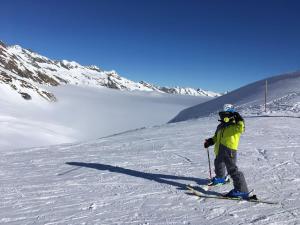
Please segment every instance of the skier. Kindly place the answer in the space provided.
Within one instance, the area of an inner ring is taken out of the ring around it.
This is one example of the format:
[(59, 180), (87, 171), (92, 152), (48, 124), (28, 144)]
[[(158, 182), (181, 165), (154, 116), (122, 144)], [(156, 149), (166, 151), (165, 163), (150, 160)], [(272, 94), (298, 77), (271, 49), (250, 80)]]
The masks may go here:
[(228, 173), (233, 180), (234, 189), (233, 189), (228, 193), (224, 196), (231, 197), (237, 197), (245, 199), (249, 199), (249, 193), (245, 178), (242, 172), (238, 170), (236, 163), (237, 157), (237, 152), (240, 136), (244, 131), (245, 127), (244, 120), (240, 114), (234, 110), (233, 105), (229, 104), (225, 104), (223, 110), (224, 111), (219, 112), (220, 119), (220, 123), (217, 128), (215, 134), (212, 138), (206, 139), (204, 143), (204, 147), (207, 148), (210, 146), (215, 145), (214, 150), (216, 157), (214, 161), (215, 171), (216, 176), (211, 179), (211, 185), (221, 185), (226, 183), (230, 180), (225, 174), (225, 166)]

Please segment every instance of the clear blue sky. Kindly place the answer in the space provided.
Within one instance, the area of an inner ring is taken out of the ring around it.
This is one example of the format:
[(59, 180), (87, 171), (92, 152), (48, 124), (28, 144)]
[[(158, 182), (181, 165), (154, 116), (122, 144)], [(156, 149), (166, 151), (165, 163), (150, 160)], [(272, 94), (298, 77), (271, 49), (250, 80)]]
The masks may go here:
[(123, 76), (136, 81), (145, 80), (159, 85), (200, 87), (206, 89), (218, 91), (232, 90), (253, 81), (269, 76), (300, 69), (300, 1), (280, 0), (242, 0), (99, 0), (2, 0), (0, 18), (0, 39), (9, 44), (18, 44), (24, 47), (29, 48), (50, 58), (74, 60), (85, 65), (95, 64), (106, 70), (115, 69)]

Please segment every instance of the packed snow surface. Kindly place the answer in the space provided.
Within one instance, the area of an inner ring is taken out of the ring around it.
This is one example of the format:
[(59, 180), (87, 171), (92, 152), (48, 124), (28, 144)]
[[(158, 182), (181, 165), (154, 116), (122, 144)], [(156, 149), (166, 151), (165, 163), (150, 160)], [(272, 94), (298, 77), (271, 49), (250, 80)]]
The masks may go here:
[[(259, 198), (274, 201), (279, 201), (277, 205), (258, 204), (225, 200), (201, 199), (189, 194), (185, 188), (186, 184), (203, 185), (208, 179), (208, 165), (206, 152), (202, 147), (203, 140), (213, 134), (218, 123), (214, 116), (191, 121), (138, 130), (82, 143), (61, 145), (46, 147), (18, 149), (7, 151), (1, 149), (0, 176), (0, 224), (99, 224), (103, 225), (120, 224), (151, 224), (160, 225), (177, 224), (206, 225), (211, 224), (292, 225), (300, 224), (300, 137), (299, 118), (277, 117), (246, 117), (246, 132), (241, 138), (238, 155), (239, 169), (244, 172), (249, 188), (254, 189)], [(206, 194), (229, 191), (232, 187), (232, 183), (224, 186), (214, 188)]]

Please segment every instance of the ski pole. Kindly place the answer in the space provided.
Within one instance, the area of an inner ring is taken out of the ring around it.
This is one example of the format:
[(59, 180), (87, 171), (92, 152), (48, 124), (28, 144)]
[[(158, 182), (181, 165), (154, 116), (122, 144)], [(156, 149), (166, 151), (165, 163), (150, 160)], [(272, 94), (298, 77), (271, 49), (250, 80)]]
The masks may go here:
[(212, 179), (211, 166), (210, 159), (209, 148), (205, 148), (207, 149), (208, 160), (209, 166), (209, 171), (210, 181)]

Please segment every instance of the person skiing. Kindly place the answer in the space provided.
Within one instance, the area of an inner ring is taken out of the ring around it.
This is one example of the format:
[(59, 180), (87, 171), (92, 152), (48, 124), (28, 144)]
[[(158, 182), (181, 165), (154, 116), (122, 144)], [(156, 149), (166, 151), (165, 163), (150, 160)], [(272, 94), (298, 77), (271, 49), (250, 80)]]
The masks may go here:
[(214, 163), (216, 176), (211, 179), (211, 185), (221, 185), (226, 183), (230, 180), (225, 174), (225, 166), (228, 173), (231, 177), (233, 181), (234, 188), (228, 193), (224, 196), (231, 197), (236, 197), (245, 199), (249, 199), (249, 193), (246, 181), (242, 172), (238, 168), (236, 164), (237, 158), (237, 151), (239, 143), (240, 136), (244, 131), (245, 127), (244, 120), (240, 114), (236, 112), (233, 105), (229, 104), (225, 104), (223, 110), (224, 111), (219, 112), (220, 119), (220, 123), (217, 127), (216, 131), (213, 137), (205, 140), (204, 145), (205, 148), (214, 145), (215, 158)]

